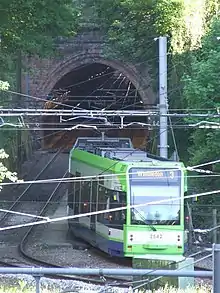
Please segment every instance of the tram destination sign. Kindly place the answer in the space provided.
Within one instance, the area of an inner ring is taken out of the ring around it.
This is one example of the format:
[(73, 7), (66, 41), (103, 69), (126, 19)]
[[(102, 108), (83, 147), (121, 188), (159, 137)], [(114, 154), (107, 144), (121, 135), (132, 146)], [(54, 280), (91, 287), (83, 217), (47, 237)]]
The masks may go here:
[(181, 174), (180, 170), (176, 169), (166, 169), (162, 168), (160, 169), (152, 168), (146, 169), (148, 168), (131, 168), (129, 171), (129, 176), (130, 180), (139, 181), (162, 181), (177, 182), (180, 178)]

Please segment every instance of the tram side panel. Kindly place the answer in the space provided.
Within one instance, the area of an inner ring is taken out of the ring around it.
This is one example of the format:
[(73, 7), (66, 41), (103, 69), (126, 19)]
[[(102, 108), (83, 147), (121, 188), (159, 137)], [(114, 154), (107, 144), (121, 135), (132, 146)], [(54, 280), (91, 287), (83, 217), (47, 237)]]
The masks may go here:
[[(123, 249), (123, 226), (125, 223), (125, 215), (124, 211), (116, 211), (114, 212), (105, 212), (98, 214), (87, 216), (82, 216), (69, 220), (69, 227), (74, 235), (83, 239), (107, 253), (111, 255), (124, 256)], [(111, 187), (112, 178), (104, 180), (104, 176), (102, 177), (93, 178), (85, 180), (81, 179), (75, 180), (69, 185), (68, 196), (68, 215), (77, 215), (85, 213), (95, 212), (122, 206), (126, 205), (126, 194), (106, 187), (105, 184)], [(84, 177), (87, 172), (81, 173), (75, 170), (77, 168), (71, 168), (70, 172), (72, 177)], [(96, 175), (100, 174), (102, 170), (99, 170)]]

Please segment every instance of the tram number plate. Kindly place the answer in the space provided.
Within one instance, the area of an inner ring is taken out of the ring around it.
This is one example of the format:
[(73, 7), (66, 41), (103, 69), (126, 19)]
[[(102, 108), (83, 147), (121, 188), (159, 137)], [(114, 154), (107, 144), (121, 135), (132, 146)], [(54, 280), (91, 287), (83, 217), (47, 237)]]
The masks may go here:
[(151, 233), (150, 236), (150, 240), (163, 240), (163, 234), (161, 233)]

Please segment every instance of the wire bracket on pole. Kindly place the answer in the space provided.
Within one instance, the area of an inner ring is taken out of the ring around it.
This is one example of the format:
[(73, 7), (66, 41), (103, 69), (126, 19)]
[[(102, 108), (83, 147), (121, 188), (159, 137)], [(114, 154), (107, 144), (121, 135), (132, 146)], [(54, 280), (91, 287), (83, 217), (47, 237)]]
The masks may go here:
[(106, 282), (106, 278), (104, 276), (102, 269), (100, 269), (99, 272), (99, 276), (101, 280), (105, 283)]

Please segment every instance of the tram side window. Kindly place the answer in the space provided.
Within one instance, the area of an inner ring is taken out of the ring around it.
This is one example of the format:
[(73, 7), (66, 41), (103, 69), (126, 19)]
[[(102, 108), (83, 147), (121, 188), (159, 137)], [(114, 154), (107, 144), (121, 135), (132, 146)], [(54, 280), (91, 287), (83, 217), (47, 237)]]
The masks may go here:
[[(96, 211), (96, 207), (97, 195), (97, 190), (98, 186), (97, 181), (93, 180), (92, 183), (92, 191), (91, 206), (91, 211), (94, 212)], [(98, 206), (98, 203), (97, 204)]]
[(88, 213), (90, 210), (90, 202), (91, 186), (91, 182), (85, 181), (81, 181), (81, 213)]
[[(99, 185), (98, 190), (99, 194), (98, 195), (98, 210), (107, 210), (115, 208), (119, 208), (125, 206), (126, 206), (126, 193), (124, 192), (116, 191), (108, 189), (101, 185)], [(109, 226), (114, 227), (118, 229), (123, 229), (123, 224), (127, 223), (126, 222), (126, 211), (124, 210), (119, 210), (117, 211), (111, 212), (106, 212), (98, 215), (98, 221)]]
[[(117, 229), (123, 229), (123, 224), (127, 223), (126, 222), (126, 210), (118, 210), (109, 213), (109, 225), (114, 228), (114, 227)], [(112, 190), (111, 192), (110, 199), (110, 209), (119, 208), (126, 206), (126, 193), (124, 192), (116, 191)]]
[[(79, 214), (80, 212), (80, 199), (81, 187), (81, 183), (80, 179), (78, 180), (76, 180), (75, 183), (75, 197), (74, 195), (75, 199), (74, 212), (74, 214)], [(77, 172), (76, 172), (75, 176), (77, 177), (81, 177), (81, 173)]]
[[(72, 181), (68, 183), (68, 204), (71, 209), (73, 209), (74, 197), (74, 185), (75, 187), (74, 181)], [(69, 176), (70, 178), (75, 177), (71, 174), (69, 174)]]
[[(98, 211), (104, 210), (108, 208), (107, 197), (108, 199), (108, 192), (106, 188), (104, 186), (100, 185), (98, 187)], [(97, 219), (98, 221), (104, 223), (102, 222), (106, 222), (105, 221), (108, 216), (108, 214), (106, 213), (102, 213), (97, 215)]]

